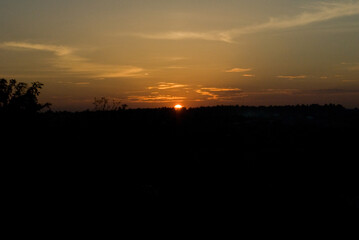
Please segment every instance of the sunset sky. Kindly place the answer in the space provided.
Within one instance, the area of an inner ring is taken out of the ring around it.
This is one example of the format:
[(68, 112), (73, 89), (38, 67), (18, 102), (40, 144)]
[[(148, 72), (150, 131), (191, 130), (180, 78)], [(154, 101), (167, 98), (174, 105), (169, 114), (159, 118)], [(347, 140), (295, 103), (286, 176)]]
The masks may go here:
[(105, 97), (126, 103), (131, 108), (172, 106), (179, 104), (189, 107), (216, 105), (258, 105), (319, 104), (332, 103), (341, 104), (347, 107), (359, 107), (359, 0), (316, 1), (312, 0), (100, 0), (0, 0), (0, 78), (13, 78), (21, 82), (39, 81), (45, 84), (40, 97), (41, 102), (51, 102), (53, 110), (79, 110), (92, 109), (95, 97)]

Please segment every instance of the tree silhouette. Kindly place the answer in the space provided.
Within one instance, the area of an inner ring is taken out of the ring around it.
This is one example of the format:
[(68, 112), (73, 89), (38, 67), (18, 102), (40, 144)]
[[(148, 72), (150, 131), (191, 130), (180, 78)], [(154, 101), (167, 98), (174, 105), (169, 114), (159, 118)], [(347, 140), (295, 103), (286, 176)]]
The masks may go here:
[(5, 79), (0, 79), (0, 111), (13, 113), (16, 112), (24, 112), (31, 113), (37, 112), (46, 107), (48, 107), (51, 105), (49, 103), (41, 104), (38, 103), (38, 97), (40, 93), (40, 89), (42, 88), (43, 84), (39, 82), (32, 82), (30, 86), (26, 83), (21, 82), (17, 83), (16, 79), (12, 79), (8, 81)]
[(110, 101), (108, 98), (104, 97), (99, 98), (99, 99), (95, 97), (93, 104), (95, 105), (95, 111), (117, 111), (121, 110), (121, 106), (125, 110), (127, 106), (127, 104), (123, 104), (121, 105), (121, 102), (114, 99), (113, 98), (111, 104)]
[(127, 110), (125, 109), (129, 106), (127, 104), (123, 104), (121, 105), (123, 110)]

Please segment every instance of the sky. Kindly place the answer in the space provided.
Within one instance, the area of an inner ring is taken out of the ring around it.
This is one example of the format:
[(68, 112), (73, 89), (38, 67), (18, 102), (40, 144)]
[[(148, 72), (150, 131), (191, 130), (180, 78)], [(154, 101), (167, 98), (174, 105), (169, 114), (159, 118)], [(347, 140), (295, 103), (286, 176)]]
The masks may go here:
[(40, 102), (50, 102), (54, 110), (80, 110), (93, 109), (94, 98), (103, 97), (126, 104), (131, 108), (169, 107), (179, 104), (189, 107), (220, 105), (282, 105), (335, 103), (350, 108), (359, 107), (359, 0), (318, 1), (314, 0), (56, 0), (0, 0), (0, 78), (15, 79), (19, 82), (29, 82), (39, 81), (44, 84), (40, 97)]

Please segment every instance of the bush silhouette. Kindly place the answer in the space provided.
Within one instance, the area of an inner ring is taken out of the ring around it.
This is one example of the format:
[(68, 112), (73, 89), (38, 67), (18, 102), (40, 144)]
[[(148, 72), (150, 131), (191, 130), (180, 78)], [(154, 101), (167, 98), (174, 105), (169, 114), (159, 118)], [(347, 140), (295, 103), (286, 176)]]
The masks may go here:
[(43, 104), (38, 104), (38, 97), (40, 93), (40, 89), (42, 88), (43, 84), (39, 82), (32, 82), (29, 87), (27, 83), (17, 82), (14, 78), (8, 81), (5, 79), (0, 79), (0, 112), (15, 113), (21, 112), (32, 113), (37, 112), (46, 107), (48, 107), (51, 105), (49, 103)]

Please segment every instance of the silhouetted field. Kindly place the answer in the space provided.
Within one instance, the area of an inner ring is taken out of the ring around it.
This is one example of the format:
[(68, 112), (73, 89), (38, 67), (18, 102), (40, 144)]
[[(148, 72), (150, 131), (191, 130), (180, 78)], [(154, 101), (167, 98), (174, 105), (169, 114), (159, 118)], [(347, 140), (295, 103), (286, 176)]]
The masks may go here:
[(166, 215), (195, 213), (201, 215), (208, 215), (228, 213), (252, 216), (278, 214), (293, 216), (300, 214), (309, 216), (358, 213), (358, 161), (359, 109), (351, 110), (335, 105), (304, 105), (277, 107), (250, 107), (224, 106), (183, 109), (179, 111), (170, 108), (154, 109), (132, 109), (116, 111), (48, 112), (29, 115), (1, 115), (1, 157), (8, 200), (24, 211), (36, 211), (40, 208), (49, 210), (48, 214), (66, 214), (70, 212), (84, 215), (99, 212), (117, 213), (127, 210)]

